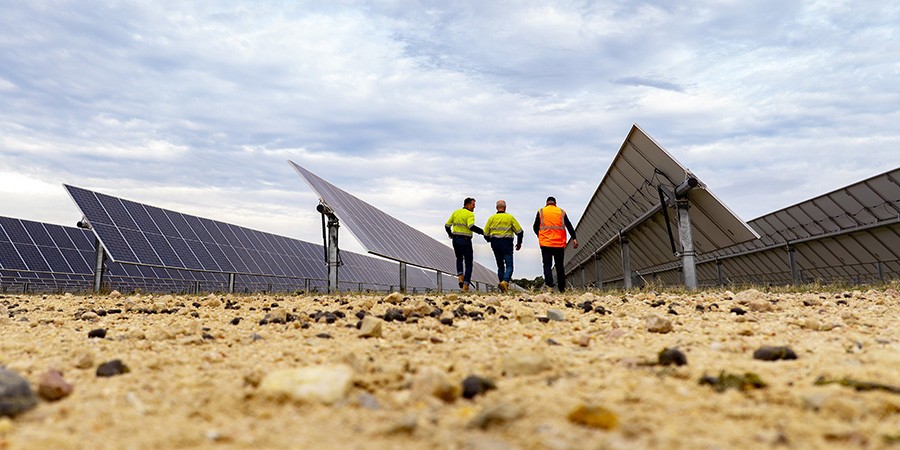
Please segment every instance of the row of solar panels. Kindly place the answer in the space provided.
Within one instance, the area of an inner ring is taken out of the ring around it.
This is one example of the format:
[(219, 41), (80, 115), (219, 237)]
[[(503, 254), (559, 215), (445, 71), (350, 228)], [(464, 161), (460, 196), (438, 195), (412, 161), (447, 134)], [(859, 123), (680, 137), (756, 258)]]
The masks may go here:
[[(696, 274), (699, 285), (734, 283), (800, 283), (815, 280), (825, 282), (869, 282), (886, 281), (900, 277), (900, 174), (899, 168), (750, 221), (748, 230), (759, 238), (742, 233), (726, 206), (711, 209), (711, 194), (697, 199), (696, 190), (688, 192), (694, 248), (697, 252)], [(679, 229), (675, 216), (663, 216), (658, 186), (676, 186), (688, 172), (635, 125), (588, 205), (577, 227), (580, 248), (567, 253), (566, 271), (570, 274), (569, 282), (576, 287), (605, 285), (620, 286), (625, 285), (623, 263), (627, 258), (636, 284), (652, 280), (666, 284), (684, 283), (683, 260), (671, 252), (669, 229)]]
[[(698, 280), (707, 285), (730, 283), (769, 283), (776, 284), (805, 283), (813, 281), (862, 283), (885, 282), (900, 278), (900, 167), (753, 220), (748, 224), (760, 233), (760, 239), (707, 254), (698, 258)], [(677, 282), (681, 268), (661, 266), (647, 270), (645, 274), (671, 282)]]
[[(95, 234), (89, 230), (5, 217), (0, 217), (0, 288), (3, 292), (22, 291), (86, 291), (92, 288), (96, 255)], [(245, 257), (256, 267), (263, 263), (270, 273), (255, 273), (240, 272), (235, 281), (237, 290), (242, 292), (324, 291), (326, 286), (326, 272), (323, 262), (323, 246), (237, 227), (250, 243), (268, 240), (271, 253), (260, 252), (254, 248), (243, 248)], [(224, 291), (228, 288), (230, 272), (222, 271), (222, 266), (231, 263), (230, 259), (216, 262), (217, 270), (185, 270), (158, 264), (152, 265), (121, 259), (106, 262), (108, 289), (174, 292), (201, 292)], [(384, 291), (397, 289), (399, 268), (396, 263), (350, 252), (342, 252), (341, 282), (340, 289), (346, 291), (368, 290)], [(205, 250), (221, 256), (225, 252), (209, 239), (211, 235), (203, 235), (207, 242), (184, 239), (182, 251), (190, 251), (190, 256), (182, 256), (150, 247), (141, 248), (141, 253), (149, 257), (149, 252), (191, 261), (200, 260), (195, 253)], [(171, 217), (205, 226), (233, 226), (134, 203), (127, 202), (132, 212), (142, 208), (146, 211), (151, 210), (158, 220)], [(433, 290), (436, 284), (436, 276), (415, 268), (407, 273), (408, 290), (417, 291)], [(123, 238), (109, 241), (131, 249), (133, 245)], [(456, 288), (455, 279), (446, 275), (443, 285)], [(104, 203), (112, 205), (121, 200), (104, 195)], [(276, 243), (286, 254), (290, 248), (291, 256), (274, 253)], [(162, 246), (160, 235), (147, 238)], [(80, 190), (79, 195), (88, 196), (88, 191)], [(114, 247), (118, 253), (124, 249)]]

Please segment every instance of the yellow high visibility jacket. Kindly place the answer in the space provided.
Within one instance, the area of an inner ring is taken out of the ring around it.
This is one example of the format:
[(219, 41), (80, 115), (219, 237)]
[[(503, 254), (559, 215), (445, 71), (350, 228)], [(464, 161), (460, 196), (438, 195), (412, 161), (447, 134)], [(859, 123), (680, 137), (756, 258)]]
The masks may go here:
[(498, 212), (489, 218), (484, 228), (484, 235), (493, 238), (511, 238), (518, 234), (524, 232), (518, 222), (512, 215), (505, 212)]
[(460, 208), (452, 213), (445, 225), (451, 227), (451, 232), (453, 235), (466, 236), (470, 237), (474, 234), (470, 228), (475, 222), (474, 213), (466, 208)]

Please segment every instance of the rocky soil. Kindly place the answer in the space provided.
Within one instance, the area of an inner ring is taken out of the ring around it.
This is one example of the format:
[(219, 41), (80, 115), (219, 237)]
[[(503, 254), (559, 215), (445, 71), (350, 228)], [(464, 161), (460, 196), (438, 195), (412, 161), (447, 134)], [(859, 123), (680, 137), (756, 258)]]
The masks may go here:
[(869, 290), (808, 292), (708, 291), (687, 294), (655, 292), (479, 295), (260, 295), (248, 296), (94, 295), (3, 295), (0, 303), (0, 449), (300, 448), (567, 449), (900, 448), (900, 294), (896, 285)]

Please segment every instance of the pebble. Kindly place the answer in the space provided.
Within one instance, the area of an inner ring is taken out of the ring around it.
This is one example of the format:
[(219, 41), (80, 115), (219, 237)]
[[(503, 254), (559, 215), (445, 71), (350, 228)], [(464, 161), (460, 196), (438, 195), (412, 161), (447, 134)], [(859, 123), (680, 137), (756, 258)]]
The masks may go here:
[(117, 290), (113, 290), (107, 295), (111, 298), (119, 298), (123, 295)]
[(91, 330), (88, 334), (88, 338), (105, 338), (107, 334), (107, 330), (102, 328), (98, 328), (98, 329)]
[(385, 303), (394, 304), (398, 304), (402, 302), (403, 300), (403, 296), (401, 293), (397, 292), (392, 292), (392, 293), (384, 297), (383, 300)]
[(405, 321), (406, 317), (401, 309), (397, 308), (388, 308), (384, 315), (384, 321), (388, 322), (395, 321)]
[(676, 348), (666, 348), (659, 352), (658, 357), (658, 364), (666, 366), (671, 365), (683, 366), (687, 364), (687, 359), (685, 354)]
[(503, 358), (502, 366), (504, 375), (509, 376), (532, 375), (537, 374), (550, 369), (552, 365), (547, 357), (540, 353), (524, 351), (519, 351), (506, 354)]
[(749, 289), (739, 292), (733, 296), (734, 301), (742, 304), (746, 304), (750, 303), (754, 301), (761, 300), (766, 301), (765, 294), (755, 289)]
[(353, 375), (352, 369), (346, 365), (323, 365), (279, 370), (266, 375), (261, 382), (258, 389), (262, 394), (275, 398), (285, 398), (301, 402), (315, 402), (327, 404), (332, 404), (342, 399), (346, 394), (351, 386)]
[(550, 320), (555, 321), (563, 321), (564, 319), (564, 315), (562, 311), (555, 309), (548, 309), (546, 313), (546, 317)]
[(38, 401), (31, 388), (28, 381), (16, 373), (0, 367), (0, 416), (14, 416), (30, 409), (37, 405)]
[(787, 360), (793, 360), (797, 359), (797, 355), (791, 348), (784, 346), (763, 346), (754, 351), (753, 357), (754, 359), (766, 361)]
[(600, 406), (595, 406), (579, 405), (568, 414), (568, 420), (574, 423), (600, 429), (609, 430), (615, 428), (618, 424), (618, 416), (610, 410)]
[(467, 399), (471, 399), (477, 396), (485, 393), (490, 390), (496, 389), (496, 385), (492, 380), (474, 375), (468, 375), (462, 382), (462, 396)]
[(467, 427), (474, 428), (486, 429), (494, 425), (498, 425), (510, 422), (524, 416), (522, 409), (515, 405), (505, 402), (501, 402), (496, 404), (486, 406), (474, 417), (468, 422)]
[(119, 359), (115, 359), (110, 361), (103, 363), (97, 368), (96, 372), (96, 376), (101, 377), (110, 377), (123, 374), (130, 372), (130, 368)]
[(381, 319), (367, 314), (361, 321), (359, 330), (360, 330), (359, 336), (364, 338), (377, 337), (383, 337), (382, 325), (383, 321)]
[(434, 367), (424, 367), (417, 371), (417, 373), (413, 376), (410, 387), (410, 391), (413, 398), (420, 399), (431, 397), (436, 397), (448, 403), (455, 401), (460, 395), (460, 387), (450, 381), (445, 373), (441, 370)]
[(45, 400), (50, 401), (57, 401), (70, 395), (74, 389), (73, 385), (65, 381), (61, 373), (56, 370), (49, 370), (41, 375), (38, 387), (38, 395)]
[(242, 319), (241, 317), (235, 317), (229, 322), (233, 325), (238, 325)]
[(739, 307), (734, 307), (730, 309), (730, 312), (740, 316), (746, 314), (746, 311), (743, 309)]
[(74, 357), (75, 362), (74, 364), (76, 368), (81, 369), (86, 369), (90, 368), (94, 366), (95, 362), (94, 354), (90, 350), (84, 349), (76, 350)]
[(522, 306), (515, 309), (515, 315), (516, 319), (521, 323), (525, 324), (534, 322), (535, 318), (534, 312), (531, 308)]
[(645, 321), (648, 331), (656, 333), (668, 333), (673, 330), (673, 326), (671, 321), (667, 319), (654, 315), (650, 315), (645, 318)]
[(764, 299), (756, 299), (750, 301), (748, 305), (751, 311), (760, 312), (769, 312), (774, 310), (772, 303)]

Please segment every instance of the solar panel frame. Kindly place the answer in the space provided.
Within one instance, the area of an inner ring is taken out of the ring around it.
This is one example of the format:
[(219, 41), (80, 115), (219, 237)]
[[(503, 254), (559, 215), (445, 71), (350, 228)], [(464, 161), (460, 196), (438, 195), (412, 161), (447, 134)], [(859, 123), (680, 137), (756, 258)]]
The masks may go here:
[[(288, 162), (313, 191), (332, 208), (337, 216), (369, 253), (396, 261), (404, 262), (410, 265), (439, 271), (443, 273), (456, 273), (455, 264), (455, 254), (451, 248), (328, 182), (292, 161)], [(496, 284), (496, 274), (477, 262), (473, 266), (472, 281)]]

